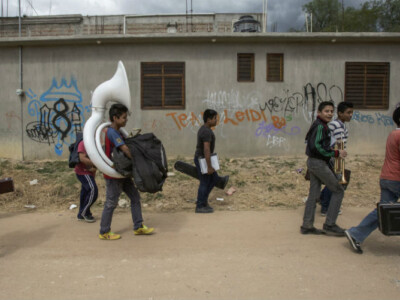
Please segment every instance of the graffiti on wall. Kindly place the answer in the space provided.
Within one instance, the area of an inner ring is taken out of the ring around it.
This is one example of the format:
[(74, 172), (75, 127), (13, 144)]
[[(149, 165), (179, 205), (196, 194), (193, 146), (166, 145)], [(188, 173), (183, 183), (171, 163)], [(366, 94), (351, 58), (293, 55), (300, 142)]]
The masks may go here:
[(319, 103), (326, 101), (332, 101), (336, 103), (343, 101), (343, 94), (342, 89), (336, 85), (327, 86), (325, 83), (321, 82), (316, 85), (309, 83), (303, 86), (303, 90), (292, 92), (289, 90), (283, 90), (284, 95), (271, 97), (263, 103), (259, 105), (260, 109), (274, 115), (281, 114), (287, 121), (291, 121), (294, 115), (301, 113), (306, 121), (310, 123), (316, 118), (316, 113)]
[(55, 78), (53, 78), (50, 88), (39, 97), (29, 88), (26, 96), (31, 99), (28, 105), (28, 112), (30, 116), (35, 117), (35, 121), (29, 122), (26, 126), (26, 132), (28, 137), (32, 140), (39, 143), (45, 143), (49, 145), (54, 145), (54, 150), (57, 155), (62, 155), (64, 150), (64, 146), (68, 147), (71, 143), (75, 141), (77, 132), (82, 131), (84, 122), (84, 112), (91, 112), (90, 106), (82, 106), (82, 95), (78, 88), (76, 79), (72, 77), (69, 84), (63, 77), (59, 84)]
[(352, 120), (353, 120), (360, 123), (361, 125), (362, 123), (369, 124), (373, 124), (386, 127), (389, 126), (394, 126), (394, 124), (393, 120), (391, 116), (385, 115), (379, 112), (375, 112), (375, 115), (363, 113), (359, 111), (355, 110), (353, 114)]

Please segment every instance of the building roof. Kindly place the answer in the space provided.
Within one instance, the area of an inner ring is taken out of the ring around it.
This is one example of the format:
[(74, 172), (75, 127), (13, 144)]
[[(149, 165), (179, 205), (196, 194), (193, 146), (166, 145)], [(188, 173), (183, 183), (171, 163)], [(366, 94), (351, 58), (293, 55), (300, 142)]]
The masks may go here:
[(231, 32), (227, 33), (171, 33), (139, 34), (115, 34), (109, 35), (101, 34), (90, 35), (58, 36), (22, 37), (0, 38), (0, 47), (21, 46), (71, 45), (137, 43), (266, 43), (270, 42), (299, 43), (374, 43), (400, 43), (400, 33), (248, 33)]

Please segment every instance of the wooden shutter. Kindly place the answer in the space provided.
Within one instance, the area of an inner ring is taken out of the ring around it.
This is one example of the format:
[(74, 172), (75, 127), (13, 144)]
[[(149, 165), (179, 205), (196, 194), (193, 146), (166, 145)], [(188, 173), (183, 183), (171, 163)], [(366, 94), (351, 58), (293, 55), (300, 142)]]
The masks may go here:
[(237, 56), (237, 80), (240, 82), (254, 82), (254, 54), (252, 53), (239, 53)]
[(278, 82), (284, 81), (283, 80), (283, 54), (279, 53), (268, 53), (267, 56), (267, 81)]
[(388, 109), (389, 105), (389, 91), (390, 69), (390, 63), (380, 62), (346, 62), (345, 67), (345, 101), (352, 102), (357, 109)]
[(146, 109), (173, 108), (173, 109), (185, 107), (185, 63), (181, 62), (143, 62), (141, 65), (141, 108)]

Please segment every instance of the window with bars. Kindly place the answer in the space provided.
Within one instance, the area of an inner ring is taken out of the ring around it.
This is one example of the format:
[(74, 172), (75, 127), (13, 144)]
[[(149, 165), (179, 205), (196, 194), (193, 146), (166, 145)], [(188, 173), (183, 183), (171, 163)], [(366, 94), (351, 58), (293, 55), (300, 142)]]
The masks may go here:
[(185, 62), (141, 62), (141, 109), (170, 109), (185, 108)]
[(283, 80), (283, 54), (281, 53), (268, 53), (267, 56), (267, 73), (266, 71), (267, 77), (267, 81), (276, 82), (282, 82)]
[(238, 54), (237, 55), (237, 81), (240, 82), (254, 82), (254, 54), (252, 53), (240, 53)]
[(390, 66), (390, 63), (384, 62), (346, 62), (345, 67), (345, 101), (352, 102), (357, 109), (388, 109), (389, 105)]

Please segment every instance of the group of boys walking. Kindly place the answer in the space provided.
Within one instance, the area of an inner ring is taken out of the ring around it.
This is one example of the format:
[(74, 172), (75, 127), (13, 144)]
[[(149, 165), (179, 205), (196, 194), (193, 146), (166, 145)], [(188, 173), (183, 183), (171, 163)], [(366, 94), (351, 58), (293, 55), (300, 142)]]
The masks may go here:
[[(348, 130), (345, 123), (350, 122), (353, 112), (353, 105), (347, 101), (339, 103), (337, 109), (337, 118), (333, 121), (334, 111), (334, 102), (324, 101), (319, 104), (317, 117), (306, 134), (306, 143), (307, 167), (310, 177), (310, 188), (304, 211), (303, 222), (300, 230), (302, 234), (307, 234), (339, 236), (346, 236), (352, 248), (358, 253), (362, 253), (361, 243), (367, 238), (370, 233), (378, 227), (378, 220), (376, 208), (357, 226), (346, 230), (336, 224), (347, 185), (339, 184), (338, 176), (333, 169), (334, 160), (339, 157), (343, 159), (347, 156), (346, 146), (348, 138)], [(208, 109), (203, 112), (204, 125), (198, 129), (196, 149), (194, 159), (200, 181), (197, 196), (195, 213), (213, 213), (213, 208), (209, 205), (208, 198), (210, 193), (220, 178), (211, 163), (211, 155), (214, 151), (216, 139), (212, 128), (216, 126), (218, 114), (215, 110)], [(114, 178), (104, 175), (106, 183), (106, 198), (100, 224), (99, 238), (105, 240), (115, 240), (122, 237), (111, 231), (112, 217), (122, 190), (128, 196), (131, 202), (131, 211), (133, 223), (133, 230), (135, 235), (148, 235), (153, 233), (154, 229), (144, 225), (141, 208), (140, 195), (131, 178)], [(397, 129), (391, 132), (387, 140), (385, 159), (380, 178), (381, 198), (382, 203), (396, 203), (400, 195), (400, 107), (393, 112), (393, 121), (397, 124)], [(78, 146), (78, 151), (81, 162), (75, 168), (76, 175), (82, 184), (80, 199), (80, 206), (77, 218), (88, 222), (96, 222), (89, 209), (97, 199), (98, 190), (95, 180), (96, 168), (91, 161), (86, 152), (82, 141)], [(125, 144), (124, 139), (118, 130), (127, 124), (128, 109), (123, 104), (113, 104), (108, 112), (111, 124), (107, 131), (105, 139), (105, 153), (111, 160), (113, 148), (117, 148), (124, 153), (127, 157), (132, 159), (129, 149)], [(321, 215), (327, 215), (321, 231), (314, 227), (314, 221), (317, 201), (321, 203)], [(199, 157), (204, 157), (207, 165), (207, 173), (202, 174), (199, 162)], [(333, 147), (339, 139), (344, 143), (344, 149), (337, 150)], [(322, 183), (325, 187), (321, 193)]]
[[(335, 105), (331, 102), (321, 102), (318, 108), (318, 116), (311, 126), (306, 136), (306, 143), (307, 167), (310, 174), (310, 188), (304, 211), (303, 223), (300, 229), (302, 234), (309, 234), (339, 236), (346, 236), (352, 249), (357, 253), (362, 254), (361, 244), (379, 225), (377, 209), (375, 209), (363, 219), (359, 225), (346, 230), (336, 224), (344, 194), (347, 185), (340, 184), (337, 176), (332, 169), (332, 160), (339, 157), (344, 159), (347, 155), (347, 150), (334, 150), (333, 146), (338, 139), (342, 139), (345, 146), (347, 142), (348, 133), (345, 123), (351, 120), (353, 112), (353, 105), (347, 101), (339, 103), (337, 112), (338, 118), (332, 121)], [(380, 180), (381, 196), (380, 203), (396, 203), (400, 196), (400, 106), (394, 110), (392, 118), (397, 128), (390, 133), (387, 139), (384, 164), (381, 171)], [(314, 227), (314, 219), (317, 200), (321, 201), (321, 214), (327, 214), (322, 230)], [(321, 184), (325, 184), (325, 189), (321, 194)], [(326, 199), (330, 200), (328, 205)]]
[[(121, 238), (120, 235), (111, 231), (111, 226), (113, 213), (118, 204), (119, 195), (123, 192), (127, 195), (131, 202), (130, 206), (133, 223), (133, 231), (135, 235), (149, 235), (153, 233), (154, 229), (143, 224), (140, 195), (133, 182), (131, 177), (123, 178), (114, 178), (104, 174), (106, 185), (106, 199), (103, 210), (100, 225), (99, 238), (103, 240), (116, 240)], [(195, 213), (212, 213), (213, 209), (208, 202), (208, 198), (211, 191), (220, 178), (211, 164), (211, 155), (214, 151), (215, 145), (215, 136), (211, 128), (217, 125), (217, 111), (208, 109), (203, 114), (204, 125), (199, 129), (194, 160), (198, 173), (200, 181)], [(98, 193), (98, 188), (95, 180), (96, 168), (87, 154), (83, 140), (78, 145), (78, 150), (80, 162), (75, 168), (75, 172), (77, 177), (82, 184), (80, 196), (80, 204), (77, 219), (91, 223), (95, 221), (90, 210), (90, 208), (97, 199)], [(125, 154), (128, 158), (132, 159), (132, 155), (119, 130), (127, 124), (128, 108), (121, 104), (113, 104), (110, 108), (109, 113), (109, 117), (111, 124), (106, 133), (105, 138), (105, 153), (108, 158), (112, 159), (113, 148), (117, 148)], [(204, 157), (207, 165), (207, 173), (202, 174), (199, 162), (199, 157)]]

